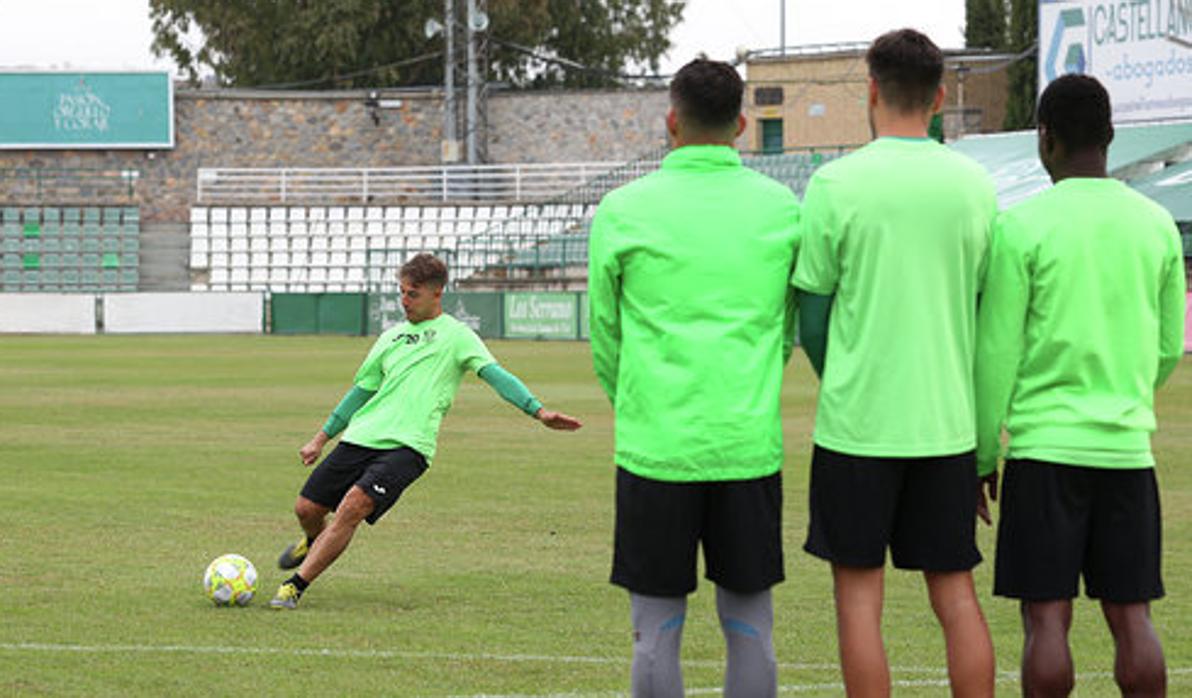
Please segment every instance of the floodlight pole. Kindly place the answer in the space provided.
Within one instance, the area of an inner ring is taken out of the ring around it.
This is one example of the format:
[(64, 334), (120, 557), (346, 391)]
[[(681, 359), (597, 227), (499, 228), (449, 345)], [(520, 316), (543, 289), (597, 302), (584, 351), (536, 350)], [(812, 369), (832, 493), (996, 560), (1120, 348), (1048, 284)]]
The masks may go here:
[(445, 72), (444, 83), (445, 95), (444, 118), (444, 138), (451, 153), (457, 153), (456, 116), (456, 107), (454, 77), (455, 60), (453, 35), (454, 31), (454, 13), (453, 0), (445, 0), (445, 24), (444, 28), (445, 42)]
[(779, 0), (780, 8), (780, 56), (786, 56), (786, 30), (786, 0)]
[(467, 162), (472, 165), (478, 164), (477, 133), (479, 124), (478, 111), (478, 84), (479, 80), (476, 62), (475, 34), (476, 4), (475, 0), (467, 0), (466, 34), (467, 42), (467, 84), (466, 107), (466, 140)]

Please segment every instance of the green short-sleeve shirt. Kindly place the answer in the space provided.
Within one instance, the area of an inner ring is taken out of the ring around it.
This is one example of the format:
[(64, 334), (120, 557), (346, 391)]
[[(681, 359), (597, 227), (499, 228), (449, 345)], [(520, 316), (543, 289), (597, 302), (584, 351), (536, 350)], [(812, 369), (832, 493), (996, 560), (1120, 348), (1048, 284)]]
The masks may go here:
[(995, 188), (979, 164), (929, 139), (882, 138), (819, 169), (811, 179), (804, 199), (800, 256), (790, 283), (807, 292), (835, 296), (829, 321), (827, 350), (814, 432), (815, 444), (848, 454), (877, 457), (925, 457), (960, 453), (975, 448), (973, 369), (977, 301), (996, 204)]
[(385, 449), (405, 446), (417, 451), (429, 462), (433, 459), (441, 420), (452, 404), (464, 372), (477, 371), (495, 360), (481, 339), (466, 325), (444, 312), (434, 319), (415, 324), (403, 322), (386, 331), (379, 337), (356, 374), (355, 385), (377, 393), (354, 414), (343, 436), (343, 441), (370, 448)]

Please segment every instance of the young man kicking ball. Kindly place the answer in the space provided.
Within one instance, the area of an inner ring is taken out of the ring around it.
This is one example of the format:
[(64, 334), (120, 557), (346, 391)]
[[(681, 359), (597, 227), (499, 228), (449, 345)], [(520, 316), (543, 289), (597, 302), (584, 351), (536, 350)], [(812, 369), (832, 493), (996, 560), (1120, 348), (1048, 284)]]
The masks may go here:
[[(453, 401), (464, 373), (473, 370), (507, 400), (550, 429), (573, 431), (582, 425), (573, 417), (545, 409), (520, 380), (499, 366), (480, 338), (469, 327), (442, 311), (442, 294), (448, 278), (445, 264), (430, 254), (418, 254), (400, 269), (401, 302), (407, 319), (382, 334), (358, 370), (354, 384), (317, 434), (300, 451), (301, 460), (308, 466), (315, 463), (327, 442), (343, 431), (340, 443), (310, 474), (293, 509), (305, 534), (298, 542), (288, 547), (279, 558), (279, 568), (299, 570), (281, 585), (270, 605), (276, 609), (294, 609), (305, 590), (346, 548), (361, 520), (373, 525), (427, 468), (434, 455), (440, 423)], [(329, 524), (325, 519), (332, 510), (336, 513)]]
[[(1167, 210), (1107, 175), (1107, 151), (1114, 134), (1108, 93), (1094, 77), (1068, 74), (1050, 83), (1041, 96), (1037, 112), (1039, 157), (1056, 186), (1002, 214), (994, 230), (990, 264), (979, 313), (976, 375), (979, 471), (988, 494), (995, 495), (1000, 434), (1003, 423), (1010, 435), (1000, 510), (993, 593), (1020, 600), (1025, 639), (1021, 670), (1023, 694), (1029, 698), (1068, 696), (1076, 678), (1067, 639), (1080, 576), (1089, 597), (1098, 599), (1116, 645), (1114, 675), (1123, 696), (1157, 698), (1166, 694), (1162, 647), (1150, 620), (1149, 601), (1161, 597), (1161, 522), (1150, 434), (1155, 429), (1154, 394), (1183, 356), (1185, 274), (1181, 243), (1175, 223)], [(990, 520), (983, 490), (978, 503), (984, 519)]]

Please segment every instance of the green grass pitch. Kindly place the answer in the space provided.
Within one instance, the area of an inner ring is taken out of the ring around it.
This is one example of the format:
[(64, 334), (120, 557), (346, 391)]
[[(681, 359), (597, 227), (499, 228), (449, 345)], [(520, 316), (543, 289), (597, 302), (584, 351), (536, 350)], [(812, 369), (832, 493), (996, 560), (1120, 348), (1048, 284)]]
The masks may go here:
[[(296, 453), (338, 400), (371, 342), (366, 338), (243, 337), (3, 337), (0, 349), (0, 695), (170, 695), (617, 696), (627, 691), (630, 649), (626, 595), (607, 584), (612, 522), (611, 412), (591, 373), (588, 347), (578, 343), (492, 342), (493, 352), (550, 406), (580, 416), (587, 425), (577, 434), (553, 433), (528, 420), (474, 378), (467, 378), (441, 433), (439, 456), (429, 472), (375, 528), (362, 528), (344, 557), (312, 587), (295, 613), (274, 612), (266, 603), (283, 576), (273, 561), (298, 531), (290, 507), (305, 475)], [(784, 406), (787, 446), (785, 526), (788, 580), (774, 590), (781, 694), (840, 696), (829, 569), (800, 550), (806, 523), (806, 482), (815, 387), (807, 363), (797, 356), (787, 371)], [(1164, 506), (1166, 599), (1154, 605), (1155, 620), (1165, 644), (1172, 695), (1192, 694), (1192, 372), (1184, 365), (1159, 395), (1160, 431), (1155, 441)], [(884, 632), (898, 696), (946, 696), (943, 650), (919, 577), (895, 571), (888, 575)], [(689, 693), (717, 696), (724, 654), (709, 584), (704, 581), (690, 605), (683, 652)], [(998, 695), (1016, 695), (1020, 634), (1016, 605), (990, 596), (993, 533), (982, 526), (978, 584), (998, 652)], [(1112, 648), (1096, 605), (1082, 599), (1073, 632), (1079, 696), (1112, 696)], [(207, 562), (226, 551), (244, 554), (260, 571), (259, 598), (243, 609), (216, 609), (203, 597), (200, 581)]]

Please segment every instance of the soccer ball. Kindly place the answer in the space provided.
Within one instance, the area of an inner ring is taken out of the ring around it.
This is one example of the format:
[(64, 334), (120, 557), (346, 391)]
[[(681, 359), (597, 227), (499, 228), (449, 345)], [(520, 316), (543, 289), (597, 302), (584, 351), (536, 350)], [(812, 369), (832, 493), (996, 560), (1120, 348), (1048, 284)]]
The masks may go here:
[(243, 556), (236, 554), (225, 554), (216, 558), (208, 565), (203, 578), (204, 593), (218, 606), (246, 606), (252, 599), (256, 590), (257, 573), (252, 563)]

